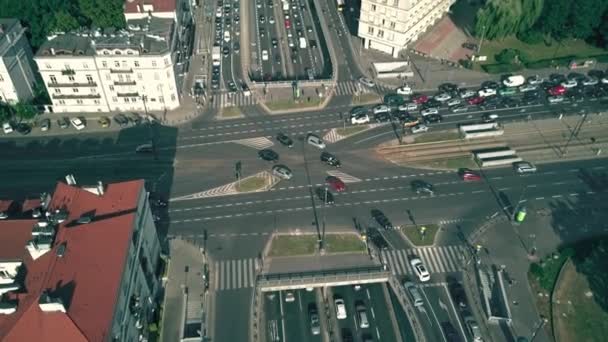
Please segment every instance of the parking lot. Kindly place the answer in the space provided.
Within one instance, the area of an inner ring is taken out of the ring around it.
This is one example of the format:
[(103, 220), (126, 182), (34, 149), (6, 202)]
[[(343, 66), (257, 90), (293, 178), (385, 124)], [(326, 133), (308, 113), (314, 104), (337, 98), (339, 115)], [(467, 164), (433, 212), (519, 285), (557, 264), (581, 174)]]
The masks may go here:
[(251, 52), (250, 75), (253, 80), (258, 81), (307, 79), (326, 78), (328, 73), (325, 61), (330, 59), (327, 55), (324, 41), (316, 11), (312, 0), (256, 0), (250, 2), (250, 30), (248, 30), (251, 44)]

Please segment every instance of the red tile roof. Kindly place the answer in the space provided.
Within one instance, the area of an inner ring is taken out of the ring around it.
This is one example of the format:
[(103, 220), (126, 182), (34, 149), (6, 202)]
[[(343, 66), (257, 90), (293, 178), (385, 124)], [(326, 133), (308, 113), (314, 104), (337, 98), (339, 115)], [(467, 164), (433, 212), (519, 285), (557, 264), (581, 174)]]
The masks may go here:
[(8, 210), (11, 206), (13, 202), (12, 200), (0, 200), (0, 212), (4, 212)]
[[(133, 228), (139, 196), (144, 186), (144, 180), (140, 180), (107, 185), (103, 197), (77, 187), (58, 183), (49, 208), (56, 209), (65, 207), (69, 214), (68, 219), (59, 225), (52, 250), (33, 261), (27, 253), (24, 261), (27, 271), (25, 288), (27, 293), (17, 295), (19, 299), (17, 312), (9, 315), (0, 315), (0, 340), (4, 342), (39, 341), (60, 341), (64, 342), (95, 341), (106, 341), (110, 339), (110, 329)], [(42, 312), (37, 304), (41, 293), (45, 290), (62, 299), (67, 312)], [(92, 222), (86, 224), (72, 225), (81, 215), (92, 211), (96, 214)], [(56, 252), (57, 248), (64, 243), (66, 247), (64, 257), (59, 257)], [(4, 242), (0, 239), (0, 251), (4, 246)]]
[(176, 9), (176, 0), (125, 0), (124, 13), (142, 13), (144, 5), (153, 5), (153, 12), (174, 12)]
[(28, 242), (32, 237), (32, 229), (37, 220), (0, 220), (0, 260), (23, 260), (24, 255), (28, 253), (25, 247)]
[(24, 213), (29, 211), (40, 207), (41, 205), (41, 201), (38, 197), (38, 199), (26, 199), (23, 204), (21, 210)]

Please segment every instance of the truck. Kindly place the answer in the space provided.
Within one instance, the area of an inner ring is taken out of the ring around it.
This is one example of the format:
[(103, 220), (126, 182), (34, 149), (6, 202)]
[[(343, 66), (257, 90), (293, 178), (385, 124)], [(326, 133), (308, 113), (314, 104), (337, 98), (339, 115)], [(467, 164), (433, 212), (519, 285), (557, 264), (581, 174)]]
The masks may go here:
[(300, 49), (305, 49), (307, 47), (307, 43), (305, 38), (304, 37), (300, 37), (299, 40), (299, 45)]
[(212, 65), (215, 66), (220, 66), (221, 58), (221, 53), (220, 46), (218, 45), (214, 45), (212, 49)]
[(289, 1), (285, 0), (283, 0), (283, 11), (287, 12), (288, 10), (289, 12), (290, 4), (289, 6)]

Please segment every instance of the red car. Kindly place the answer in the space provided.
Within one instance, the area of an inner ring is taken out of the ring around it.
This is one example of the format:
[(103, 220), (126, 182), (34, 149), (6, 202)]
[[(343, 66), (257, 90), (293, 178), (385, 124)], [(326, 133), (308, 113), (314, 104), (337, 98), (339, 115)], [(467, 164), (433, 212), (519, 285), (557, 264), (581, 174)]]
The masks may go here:
[(479, 181), (481, 180), (481, 176), (476, 172), (469, 169), (461, 169), (460, 171), (459, 169), (459, 174), (464, 181)]
[(286, 29), (290, 29), (291, 25), (290, 20), (285, 20), (285, 27)]
[(416, 95), (412, 96), (412, 101), (417, 104), (421, 104), (425, 103), (429, 101), (429, 97), (427, 95), (419, 94), (420, 95)]
[(471, 105), (478, 105), (484, 102), (484, 98), (479, 96), (475, 96), (467, 100), (467, 102)]
[(553, 96), (559, 96), (563, 95), (566, 91), (566, 88), (561, 85), (556, 85), (558, 86), (553, 87), (548, 90), (548, 93)]
[(345, 190), (346, 186), (344, 182), (337, 177), (333, 176), (329, 176), (326, 178), (326, 182), (334, 191), (339, 192), (341, 192)]

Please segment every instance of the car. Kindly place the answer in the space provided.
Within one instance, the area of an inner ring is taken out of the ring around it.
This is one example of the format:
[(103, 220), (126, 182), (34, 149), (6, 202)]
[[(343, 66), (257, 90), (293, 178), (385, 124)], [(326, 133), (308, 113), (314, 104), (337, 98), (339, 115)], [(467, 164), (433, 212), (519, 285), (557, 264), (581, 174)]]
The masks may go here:
[(500, 117), (496, 114), (490, 113), (484, 113), (481, 118), (485, 122), (490, 122), (498, 119)]
[(353, 342), (354, 340), (352, 332), (348, 328), (344, 328), (341, 330), (342, 342)]
[(288, 180), (292, 178), (293, 175), (291, 171), (287, 166), (283, 165), (274, 165), (272, 169), (272, 173), (280, 178)]
[(81, 130), (85, 128), (86, 126), (86, 125), (83, 118), (77, 117), (73, 118), (71, 118), (70, 121), (73, 127), (74, 127), (78, 130)]
[(332, 193), (325, 187), (318, 187), (314, 190), (318, 198), (326, 204), (334, 204), (334, 197)]
[(276, 38), (272, 38), (271, 41), (272, 46), (273, 48), (277, 48), (278, 46), (278, 40)]
[(285, 22), (285, 27), (286, 29), (290, 29), (291, 27), (291, 23), (289, 19), (286, 19)]
[(284, 133), (278, 133), (276, 137), (277, 141), (286, 146), (290, 148), (294, 147), (293, 146), (293, 140)]
[(459, 105), (463, 102), (462, 101), (460, 98), (453, 98), (449, 100), (448, 99), (447, 104), (450, 108), (451, 107)]
[(275, 22), (275, 20), (273, 16), (270, 16), (268, 21), (270, 24), (274, 24)]
[(263, 160), (267, 161), (276, 162), (279, 160), (279, 154), (274, 151), (270, 149), (263, 149), (258, 152), (258, 157)]
[(480, 88), (483, 89), (493, 89), (495, 90), (499, 88), (499, 84), (497, 82), (493, 81), (485, 81), (481, 84)]
[(316, 305), (312, 304), (309, 308), (309, 314), (311, 333), (314, 335), (318, 335), (321, 333), (320, 320), (319, 314), (317, 308), (316, 310)]
[(3, 130), (5, 134), (9, 134), (13, 132), (13, 127), (10, 123), (6, 122), (4, 123), (3, 124)]
[(310, 133), (309, 135), (308, 133), (307, 140), (306, 138), (307, 143), (320, 149), (324, 149), (326, 146), (326, 145), (321, 138), (314, 134)]
[(341, 192), (345, 191), (346, 187), (345, 183), (342, 180), (335, 176), (327, 176), (325, 180), (326, 184), (335, 191), (337, 192)]
[(423, 124), (419, 124), (411, 128), (411, 132), (412, 134), (423, 133), (427, 132), (429, 130), (428, 126), (427, 126)]
[(438, 115), (439, 113), (438, 109), (436, 108), (429, 108), (421, 110), (420, 114), (424, 117), (424, 116), (433, 115)]
[[(266, 34), (266, 32), (265, 27), (264, 29), (263, 27), (259, 29), (259, 33), (260, 37), (264, 37)], [(239, 32), (238, 30), (237, 32)]]
[(582, 80), (582, 85), (587, 86), (594, 86), (598, 84), (599, 83), (599, 79), (595, 77), (591, 76), (589, 76)]
[(317, 48), (318, 46), (316, 41), (314, 40), (309, 40), (310, 49), (311, 48)]
[(402, 117), (400, 117), (400, 119), (403, 123), (404, 128), (413, 127), (419, 124), (420, 122), (419, 118), (413, 116), (408, 114)]
[(411, 185), (412, 189), (415, 193), (420, 194), (425, 193), (430, 195), (434, 195), (434, 189), (432, 185), (431, 184), (421, 180), (415, 180), (411, 182)]
[(506, 87), (518, 87), (524, 84), (526, 81), (525, 77), (521, 75), (512, 75), (505, 77), (502, 81), (503, 85)]
[(285, 295), (285, 302), (293, 302), (295, 301), (295, 297), (293, 292), (289, 291), (287, 291)]
[(424, 117), (424, 121), (428, 126), (428, 124), (439, 123), (443, 120), (443, 117), (441, 115), (437, 114), (432, 114)]
[(550, 104), (555, 104), (560, 103), (564, 101), (564, 97), (562, 96), (549, 96), (548, 95), (547, 100), (549, 103)]
[(391, 120), (391, 117), (390, 112), (385, 112), (383, 113), (378, 113), (374, 115), (374, 120), (377, 122), (387, 122)]
[(466, 297), (466, 293), (464, 288), (462, 284), (455, 279), (451, 278), (448, 281), (448, 289), (454, 303), (458, 308), (462, 310), (467, 309), (468, 305)]
[(456, 91), (457, 91), (458, 88), (456, 84), (450, 83), (443, 83), (438, 86), (438, 90), (441, 92), (446, 93), (452, 93)]
[(377, 249), (381, 250), (385, 250), (389, 248), (389, 244), (388, 243), (382, 235), (377, 229), (372, 227), (368, 227), (366, 231), (366, 235), (368, 240), (372, 242), (376, 247)]
[(477, 95), (477, 92), (474, 91), (469, 89), (462, 89), (460, 92), (460, 96), (462, 99), (466, 99)]
[(525, 161), (519, 161), (521, 162), (517, 162), (513, 163), (513, 167), (516, 172), (520, 174), (531, 173), (535, 173), (537, 170), (536, 166), (529, 162)]
[(23, 135), (26, 135), (30, 133), (32, 128), (30, 124), (24, 123), (17, 123), (19, 124), (15, 125), (15, 130), (18, 132)]
[(110, 126), (110, 122), (111, 122), (109, 118), (105, 116), (103, 116), (98, 119), (98, 123), (101, 127), (106, 128)]
[(442, 330), (443, 334), (446, 338), (446, 342), (462, 342), (462, 340), (456, 329), (454, 327), (449, 321), (445, 321), (440, 323)]
[(403, 286), (408, 292), (412, 300), (415, 307), (419, 307), (424, 306), (424, 301), (419, 289), (418, 288), (413, 282), (409, 281), (404, 281)]
[(483, 98), (483, 97), (487, 97), (496, 95), (497, 93), (496, 89), (494, 88), (483, 88), (478, 91), (478, 95)]
[(426, 282), (430, 280), (430, 274), (420, 258), (415, 257), (410, 260), (410, 264), (418, 278), (421, 282)]
[(69, 127), (70, 123), (69, 122), (69, 118), (67, 117), (62, 117), (56, 120), (58, 125), (61, 129), (65, 129)]
[(481, 335), (481, 331), (479, 326), (473, 317), (469, 316), (464, 318), (466, 328), (473, 342), (482, 342), (483, 340)]
[(335, 298), (334, 303), (336, 311), (336, 318), (339, 320), (345, 319), (347, 318), (347, 314), (344, 300), (341, 298)]
[(259, 18), (260, 23), (263, 24), (265, 23), (265, 17), (264, 15), (260, 15)]
[(269, 55), (267, 50), (262, 50), (262, 60), (264, 61), (268, 61), (269, 57)]
[(549, 81), (555, 84), (559, 84), (568, 80), (567, 77), (561, 74), (551, 74), (549, 77)]
[(546, 81), (539, 75), (532, 75), (534, 76), (529, 76), (526, 80), (528, 84), (533, 85), (539, 85)]
[(438, 101), (443, 102), (450, 100), (453, 97), (450, 94), (446, 93), (440, 93), (433, 97)]
[(608, 84), (608, 76), (601, 78), (601, 83), (604, 84)]
[(498, 90), (498, 94), (502, 96), (511, 96), (517, 94), (517, 92), (518, 88), (512, 87), (503, 87)]
[(226, 43), (230, 42), (231, 38), (230, 33), (229, 31), (225, 31), (224, 34), (223, 38)]
[(479, 105), (483, 103), (484, 102), (484, 98), (480, 96), (476, 96), (468, 99), (467, 101), (469, 105)]
[(577, 86), (578, 84), (578, 82), (574, 79), (569, 79), (565, 81), (560, 83), (560, 85), (567, 89), (573, 88)]
[(234, 81), (229, 81), (228, 86), (229, 91), (232, 93), (236, 93), (238, 90), (238, 89)]
[(394, 228), (391, 222), (390, 221), (383, 212), (378, 209), (372, 209), (370, 213), (371, 213), (372, 218), (383, 228), (387, 230), (390, 230)]
[(398, 108), (399, 111), (412, 111), (417, 109), (418, 108), (418, 104), (411, 102), (413, 103), (406, 103), (402, 105), (401, 104)]
[(449, 109), (454, 113), (463, 112), (464, 112), (468, 111), (468, 107), (466, 105), (462, 104), (458, 105), (457, 105)]
[(362, 301), (358, 301), (356, 302), (355, 303), (355, 317), (358, 324), (359, 328), (365, 329), (370, 327), (369, 321), (367, 317), (366, 308)]
[(359, 77), (359, 82), (365, 86), (370, 88), (375, 86), (375, 85), (374, 81), (370, 79), (365, 77), (361, 77), (360, 79)]
[(382, 113), (386, 113), (390, 112), (390, 110), (389, 106), (380, 104), (382, 105), (376, 105), (372, 110), (374, 114)]
[(525, 84), (519, 87), (519, 89), (520, 92), (527, 92), (534, 91), (538, 89), (538, 86), (533, 84)]
[(467, 168), (462, 168), (458, 170), (458, 172), (459, 176), (465, 181), (480, 181), (481, 177), (479, 173)]
[(401, 105), (405, 104), (405, 99), (402, 95), (396, 94), (388, 94), (384, 96), (383, 101), (384, 104), (392, 108), (396, 108)]
[(340, 160), (334, 155), (326, 151), (323, 151), (320, 156), (320, 160), (326, 163), (331, 166), (338, 167), (338, 169), (341, 165), (341, 164)]
[(412, 88), (408, 86), (403, 86), (396, 88), (396, 93), (400, 95), (411, 95), (412, 93)]
[(240, 44), (237, 42), (236, 41), (233, 45), (233, 51), (238, 54), (240, 51)]
[(416, 94), (418, 95), (413, 95), (411, 99), (414, 103), (419, 104), (423, 104), (429, 101), (430, 98), (426, 95), (422, 94)]

